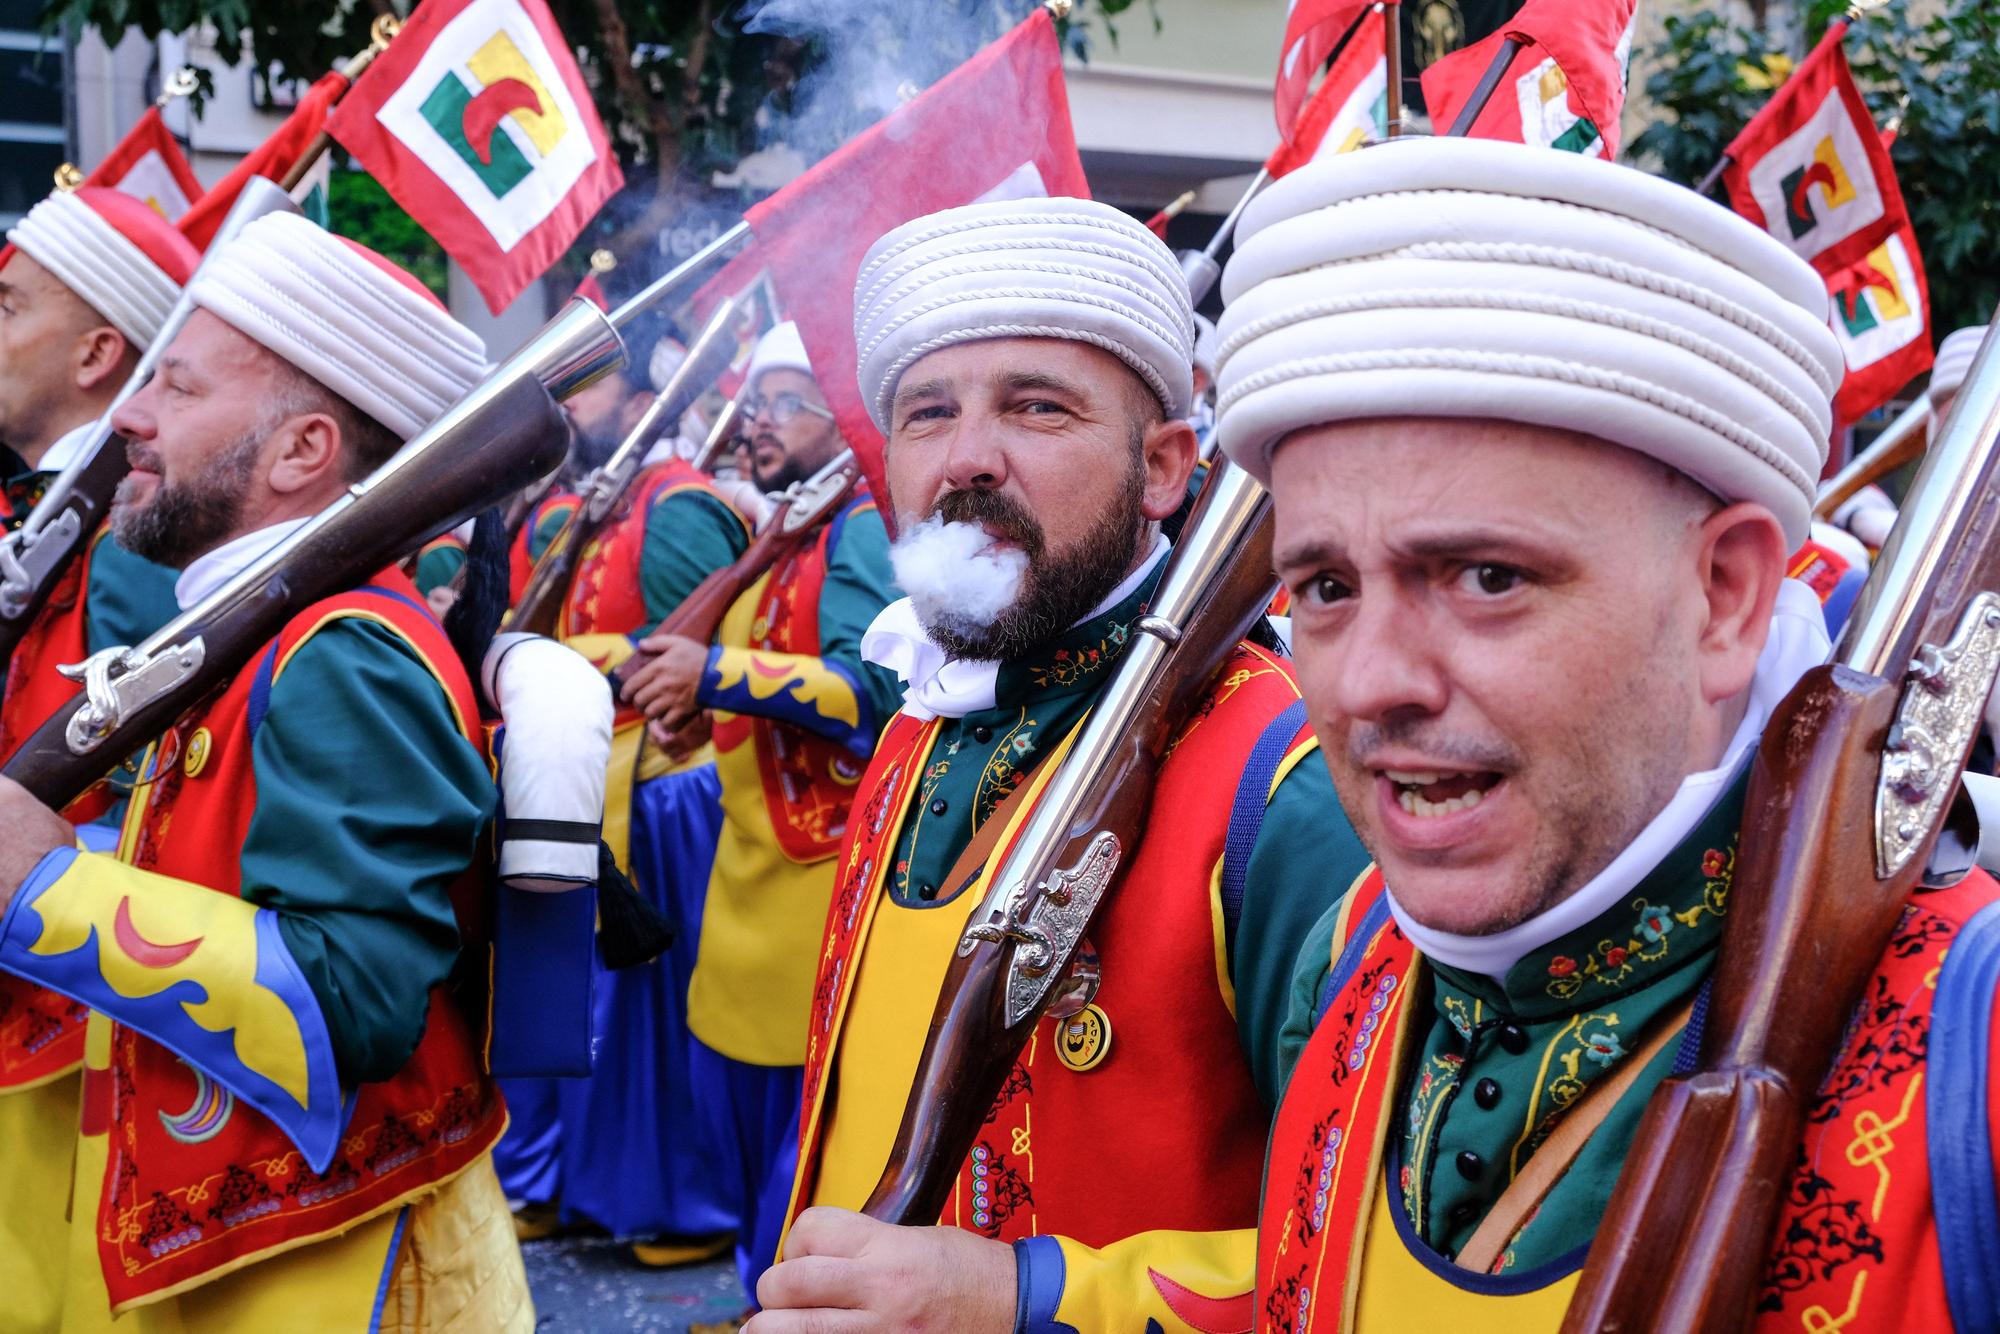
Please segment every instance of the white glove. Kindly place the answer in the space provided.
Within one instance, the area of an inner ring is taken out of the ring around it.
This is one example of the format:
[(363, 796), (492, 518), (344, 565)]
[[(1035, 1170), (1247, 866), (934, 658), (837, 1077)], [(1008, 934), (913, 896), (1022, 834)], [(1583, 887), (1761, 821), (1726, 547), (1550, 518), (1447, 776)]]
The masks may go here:
[[(602, 822), (615, 707), (607, 681), (587, 659), (549, 638), (519, 633), (498, 635), (482, 663), (481, 682), (486, 699), (501, 715), (504, 729), (499, 779), (506, 819), (498, 862), (501, 880), (523, 889), (561, 890), (598, 882), (598, 832)], [(550, 822), (573, 827), (574, 839), (514, 837), (511, 832), (525, 821)]]
[(1884, 545), (1898, 515), (1897, 507), (1879, 487), (1871, 485), (1862, 489), (1836, 509), (1831, 518), (1833, 524), (1853, 534), (1869, 547), (1878, 550)]

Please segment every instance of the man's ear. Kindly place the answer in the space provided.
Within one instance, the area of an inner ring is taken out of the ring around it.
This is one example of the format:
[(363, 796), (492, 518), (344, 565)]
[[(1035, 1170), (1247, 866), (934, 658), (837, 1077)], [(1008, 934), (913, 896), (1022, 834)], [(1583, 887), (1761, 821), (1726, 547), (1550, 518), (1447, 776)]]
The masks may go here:
[(104, 387), (116, 389), (130, 369), (131, 346), (121, 332), (109, 325), (98, 325), (78, 335), (73, 350), (73, 376), (76, 386), (86, 393)]
[(313, 411), (290, 418), (279, 427), (267, 445), (271, 460), (266, 481), (272, 491), (285, 495), (291, 495), (330, 482), (343, 483), (344, 441), (338, 423), (327, 413)]
[(1697, 556), (1706, 613), (1698, 643), (1701, 689), (1710, 704), (1730, 699), (1749, 686), (1770, 629), (1770, 621), (1790, 549), (1778, 520), (1767, 508), (1751, 503), (1738, 503), (1713, 513), (1699, 526)]
[(1144, 432), (1141, 448), (1145, 469), (1145, 485), (1140, 509), (1147, 519), (1157, 522), (1172, 516), (1185, 500), (1188, 482), (1199, 458), (1198, 440), (1192, 425), (1184, 419), (1172, 418), (1156, 423)]

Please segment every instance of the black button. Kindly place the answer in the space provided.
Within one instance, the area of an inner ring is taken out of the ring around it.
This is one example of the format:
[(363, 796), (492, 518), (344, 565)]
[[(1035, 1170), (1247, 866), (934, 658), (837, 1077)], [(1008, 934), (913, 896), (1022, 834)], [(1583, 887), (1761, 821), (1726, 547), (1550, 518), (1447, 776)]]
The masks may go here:
[(948, 811), (948, 804), (944, 799), (940, 798), (935, 800), (929, 805), (930, 813), (937, 816), (943, 816)]
[(919, 886), (917, 892), (920, 899), (927, 901), (935, 900), (938, 892), (937, 885), (926, 883)]
[(1491, 1110), (1497, 1105), (1501, 1097), (1501, 1088), (1492, 1078), (1482, 1078), (1476, 1084), (1473, 1092), (1475, 1102), (1480, 1109)]
[(1481, 1156), (1473, 1151), (1461, 1151), (1456, 1157), (1455, 1164), (1460, 1175), (1469, 1181), (1477, 1181), (1483, 1172), (1485, 1164)]
[(973, 735), (976, 742), (984, 744), (991, 741), (993, 733), (991, 728), (983, 725), (978, 725), (973, 728)]
[(1479, 1205), (1476, 1201), (1467, 1200), (1453, 1206), (1448, 1213), (1448, 1220), (1453, 1229), (1461, 1229), (1473, 1223), (1479, 1215)]
[(1506, 1052), (1513, 1055), (1522, 1055), (1529, 1048), (1529, 1037), (1526, 1031), (1517, 1024), (1510, 1022), (1502, 1025), (1498, 1032), (1499, 1043)]

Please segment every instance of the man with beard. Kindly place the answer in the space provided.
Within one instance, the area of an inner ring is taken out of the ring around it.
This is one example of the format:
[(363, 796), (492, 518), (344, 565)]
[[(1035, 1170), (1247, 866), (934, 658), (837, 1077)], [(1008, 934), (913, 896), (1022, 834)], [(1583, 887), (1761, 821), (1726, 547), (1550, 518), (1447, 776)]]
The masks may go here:
[[(707, 874), (720, 824), (714, 757), (705, 745), (675, 760), (645, 742), (644, 718), (627, 706), (616, 715), (605, 793), (603, 837), (614, 859), (683, 938), (656, 963), (605, 973), (595, 987), (598, 1058), (588, 1079), (507, 1080), (510, 1126), (495, 1157), (523, 1239), (551, 1233), (561, 1219), (585, 1218), (621, 1237), (641, 1237), (633, 1252), (644, 1264), (673, 1265), (709, 1258), (726, 1250), (736, 1220), (733, 1193), (722, 1189), (699, 1151), (695, 1082), (689, 1068), (685, 999)], [(559, 639), (609, 674), (709, 575), (732, 564), (749, 542), (746, 522), (712, 484), (676, 453), (671, 434), (655, 445), (596, 537), (580, 552), (557, 622)], [(608, 460), (654, 402), (641, 356), (638, 370), (608, 375), (564, 404), (575, 439), (569, 465), (576, 485)], [(557, 500), (541, 504), (537, 556), (566, 520), (571, 507)]]
[[(1296, 1033), (1312, 1029), (1273, 1127), (1257, 1270), (1259, 1330), (1557, 1329), (1650, 1097), (1669, 1072), (1695, 1060), (1733, 891), (1744, 824), (1748, 766), (1776, 705), (1829, 651), (1819, 606), (1786, 561), (1806, 532), (1842, 367), (1820, 276), (1762, 231), (1681, 187), (1602, 161), (1493, 141), (1419, 138), (1308, 166), (1252, 202), (1226, 277), (1220, 433), (1227, 454), (1270, 484), (1276, 506), (1275, 562), (1292, 595), (1300, 677), (1343, 807), (1377, 862), (1301, 953)], [(1995, 1312), (1989, 1107), (2000, 1107), (1989, 1057), (2000, 892), (1979, 873), (1913, 894), (1806, 1120), (1754, 1319), (1758, 1330), (1988, 1328)]]
[[(295, 616), (247, 668), (176, 721), (147, 752), (118, 857), (75, 850), (69, 826), (12, 782), (0, 781), (0, 966), (88, 1005), (84, 1111), (75, 1145), (63, 1329), (148, 1331), (295, 1328), (306, 1310), (323, 1327), (531, 1329), (533, 1322), (520, 1259), (488, 1153), (506, 1114), (482, 1066), (486, 836), (495, 801), (473, 690), (444, 632), (394, 567)], [(175, 594), (191, 608), (347, 491), (466, 392), (484, 371), (483, 345), (406, 272), (292, 214), (254, 221), (189, 288), (198, 307), (147, 386), (115, 412), (134, 468), (117, 493), (112, 522), (119, 541), (180, 573)]]
[[(153, 209), (123, 193), (92, 188), (54, 195), (38, 203), (7, 236), (12, 252), (0, 268), (0, 440), (26, 464), (26, 471), (6, 482), (0, 503), (7, 529), (23, 524), (50, 483), (69, 464), (156, 334), (199, 259), (194, 249)], [(63, 1220), (69, 1189), (68, 1156), (76, 1121), (85, 1011), (69, 999), (12, 976), (0, 975), (0, 1287), (14, 1316), (29, 1328), (51, 1324), (59, 1301)], [(173, 572), (125, 552), (99, 526), (0, 669), (0, 762), (82, 688), (56, 670), (109, 645), (137, 643), (171, 617)], [(115, 786), (107, 783), (75, 802), (65, 814), (78, 823), (109, 818)], [(105, 844), (116, 830), (99, 825), (86, 834)]]
[[(897, 701), (894, 678), (862, 661), (860, 637), (894, 594), (884, 523), (863, 486), (817, 537), (750, 588), (723, 618), (715, 645), (658, 635), (640, 646), (660, 655), (628, 681), (625, 696), (669, 733), (699, 732), (702, 711), (711, 711), (723, 823), (707, 882), (687, 1003), (688, 1024), (695, 1037), (696, 1100), (708, 1115), (722, 1179), (737, 1193), (739, 1269), (747, 1295), (773, 1257), (791, 1173), (806, 1018), (823, 922), (856, 784)], [(765, 334), (753, 352), (743, 413), (759, 489), (772, 492), (811, 476), (846, 448), (816, 383), (797, 327), (785, 322)], [(665, 738), (681, 747), (688, 735)]]
[[(856, 1214), (885, 1170), (948, 965), (995, 862), (980, 834), (1023, 819), (1113, 673), (1163, 574), (1169, 547), (1158, 526), (1180, 506), (1197, 451), (1188, 412), (1195, 327), (1175, 258), (1145, 227), (1101, 203), (1037, 199), (954, 208), (889, 232), (861, 267), (855, 309), (862, 392), (886, 437), (898, 583), (909, 593), (871, 626), (864, 649), (906, 680), (905, 703), (878, 747), (843, 855), (814, 1000), (793, 1223), (782, 1263), (764, 1276), (755, 1331), (857, 1328), (1218, 1330), (1248, 1327), (1254, 1221), (1264, 1133), (1278, 1090), (1274, 1049), (1298, 942), (1364, 858), (1325, 811), (1332, 803), (1288, 665), (1262, 647), (1239, 645), (1162, 765), (1145, 834), (1089, 931), (1102, 983), (1080, 1015), (1042, 1021), (964, 1163), (941, 1228), (894, 1228)], [(1232, 814), (1268, 811), (1258, 838), (1231, 845)]]

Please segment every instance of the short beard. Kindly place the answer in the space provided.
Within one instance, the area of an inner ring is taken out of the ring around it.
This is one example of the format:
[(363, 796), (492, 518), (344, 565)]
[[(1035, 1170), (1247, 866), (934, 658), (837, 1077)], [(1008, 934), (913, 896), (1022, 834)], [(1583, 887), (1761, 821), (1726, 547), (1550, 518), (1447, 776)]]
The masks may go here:
[(260, 423), (208, 461), (194, 477), (170, 484), (162, 478), (151, 500), (135, 508), (128, 500), (128, 482), (121, 483), (111, 511), (113, 538), (128, 551), (167, 568), (182, 569), (229, 538), (240, 524), (249, 483), (255, 473), (258, 453), (276, 423)]
[(1019, 545), (1029, 560), (1021, 594), (986, 625), (947, 615), (936, 616), (924, 626), (931, 639), (955, 658), (1008, 661), (1027, 657), (1087, 616), (1125, 578), (1138, 556), (1148, 523), (1141, 509), (1145, 481), (1143, 461), (1135, 447), (1128, 472), (1108, 514), (1067, 552), (1049, 554), (1041, 525), (1023, 504), (997, 491), (955, 490), (939, 498), (931, 514), (945, 521), (977, 524)]
[(753, 440), (751, 472), (752, 477), (759, 489), (767, 493), (777, 493), (796, 483), (803, 482), (819, 471), (818, 467), (808, 467), (799, 456), (788, 452), (781, 463), (768, 474), (757, 469), (755, 462), (755, 444)]

